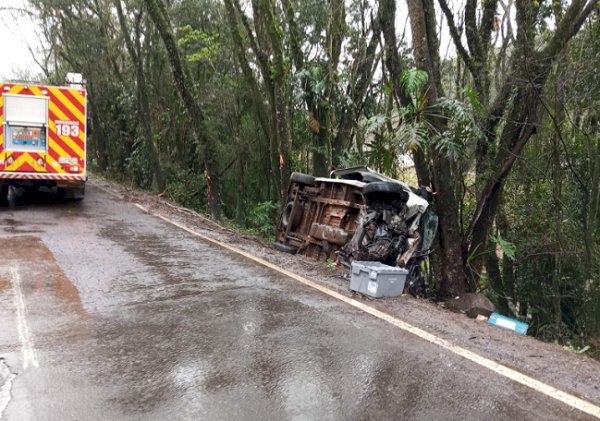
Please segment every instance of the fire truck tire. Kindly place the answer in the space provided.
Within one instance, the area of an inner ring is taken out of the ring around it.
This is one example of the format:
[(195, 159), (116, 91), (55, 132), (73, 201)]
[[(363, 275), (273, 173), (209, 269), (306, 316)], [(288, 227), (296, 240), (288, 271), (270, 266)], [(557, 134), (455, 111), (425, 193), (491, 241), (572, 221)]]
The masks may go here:
[(378, 201), (391, 202), (396, 200), (400, 200), (405, 203), (409, 197), (408, 192), (406, 192), (400, 184), (389, 182), (373, 182), (363, 186), (363, 193), (368, 203)]
[(301, 185), (314, 186), (315, 184), (315, 177), (307, 174), (297, 172), (293, 172), (291, 175), (290, 179), (291, 181)]
[(296, 254), (298, 250), (297, 248), (280, 243), (276, 242), (272, 244), (272, 245), (274, 249), (285, 253), (292, 254)]
[(38, 187), (34, 186), (28, 186), (23, 188), (23, 193), (28, 197), (34, 196), (38, 191)]
[(9, 187), (7, 184), (4, 184), (0, 185), (0, 205), (1, 207), (5, 207), (9, 205), (8, 197), (9, 191)]
[(57, 189), (57, 194), (60, 198), (69, 200), (78, 201), (83, 200), (85, 193), (85, 187), (72, 187), (66, 188), (62, 187)]

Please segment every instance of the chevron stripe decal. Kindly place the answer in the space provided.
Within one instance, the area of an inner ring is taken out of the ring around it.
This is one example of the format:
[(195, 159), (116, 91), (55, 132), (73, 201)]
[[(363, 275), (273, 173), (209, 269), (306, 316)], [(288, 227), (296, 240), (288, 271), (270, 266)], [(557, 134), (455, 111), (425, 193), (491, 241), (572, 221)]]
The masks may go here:
[[(0, 83), (0, 179), (86, 180), (86, 92), (82, 89), (74, 89), (59, 87)], [(6, 95), (25, 95), (48, 98), (46, 143), (36, 143), (41, 148), (32, 151), (30, 147), (22, 147), (17, 144), (7, 145), (7, 128), (10, 123), (5, 120)]]

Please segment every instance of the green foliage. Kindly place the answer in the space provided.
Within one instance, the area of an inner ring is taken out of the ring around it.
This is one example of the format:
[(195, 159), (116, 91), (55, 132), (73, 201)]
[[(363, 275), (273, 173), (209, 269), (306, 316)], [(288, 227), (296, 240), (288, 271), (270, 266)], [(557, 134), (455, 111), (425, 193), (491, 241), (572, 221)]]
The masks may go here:
[(189, 169), (180, 169), (169, 167), (167, 169), (167, 188), (170, 194), (172, 200), (186, 207), (203, 213), (206, 209), (205, 193), (206, 185), (204, 177)]
[(364, 164), (366, 159), (365, 154), (355, 150), (351, 150), (345, 152), (340, 158), (340, 168), (347, 168), (359, 166)]
[(381, 114), (377, 114), (367, 119), (364, 129), (367, 134), (372, 134), (377, 132), (384, 128), (388, 121), (387, 116)]
[(500, 233), (490, 235), (491, 242), (500, 248), (505, 256), (512, 261), (516, 260), (515, 259), (516, 251), (516, 246), (512, 243), (502, 238)]
[(336, 262), (333, 260), (328, 258), (327, 260), (326, 258), (325, 266), (330, 270), (335, 270), (337, 267)]
[(474, 90), (472, 86), (468, 85), (463, 91), (464, 96), (468, 99), (468, 103), (473, 111), (468, 117), (471, 118), (473, 114), (482, 115), (485, 111), (485, 107), (481, 103), (479, 99), (479, 94)]
[(137, 138), (134, 144), (134, 148), (130, 156), (126, 160), (126, 170), (136, 185), (144, 189), (149, 190), (152, 188), (152, 170), (150, 166), (146, 148), (142, 139)]
[(461, 159), (462, 155), (465, 151), (467, 143), (474, 142), (484, 137), (477, 120), (476, 108), (473, 107), (472, 103), (478, 104), (475, 98), (469, 96), (470, 102), (466, 103), (462, 101), (445, 97), (439, 100), (437, 105), (439, 108), (440, 115), (437, 110), (433, 110), (429, 117), (437, 116), (445, 121), (445, 125), (444, 129), (433, 136), (432, 141), (433, 146), (437, 149), (444, 155), (457, 160)]
[(571, 343), (566, 344), (568, 345), (563, 346), (563, 349), (567, 350), (567, 351), (578, 354), (583, 354), (589, 351), (592, 348), (588, 345), (586, 345), (582, 347), (572, 345)]
[(402, 84), (405, 95), (411, 98), (411, 104), (400, 108), (398, 114), (402, 124), (396, 135), (397, 146), (400, 153), (418, 148), (432, 147), (439, 151), (442, 155), (457, 160), (461, 160), (468, 144), (473, 143), (484, 136), (478, 122), (478, 116), (482, 111), (483, 107), (479, 102), (476, 93), (469, 87), (465, 88), (464, 95), (468, 100), (467, 102), (452, 98), (446, 97), (439, 99), (436, 104), (428, 105), (426, 92), (421, 92), (427, 82), (428, 78), (426, 73), (418, 70), (408, 70), (402, 74)]
[(502, 241), (507, 241), (514, 246), (514, 253), (506, 253), (502, 266), (505, 275), (514, 278), (514, 284), (501, 285), (502, 291), (518, 308), (525, 309), (531, 323), (531, 333), (539, 338), (561, 344), (573, 352), (582, 351), (597, 356), (600, 328), (597, 318), (599, 291), (589, 280), (600, 277), (599, 218), (588, 218), (588, 212), (594, 212), (593, 192), (597, 185), (600, 163), (597, 153), (600, 139), (595, 121), (599, 119), (597, 103), (600, 94), (597, 71), (600, 55), (597, 41), (598, 33), (596, 24), (582, 32), (551, 76), (548, 88), (543, 94), (544, 117), (538, 126), (538, 133), (527, 146), (509, 179), (503, 199), (506, 218), (502, 231)]
[(398, 143), (398, 152), (401, 153), (419, 148), (424, 148), (428, 143), (430, 138), (428, 129), (426, 125), (417, 121), (417, 122), (402, 124), (397, 132), (396, 139)]
[(420, 70), (414, 69), (410, 69), (403, 72), (401, 76), (401, 85), (403, 89), (404, 93), (407, 97), (411, 98), (413, 107), (418, 107), (422, 100), (421, 91), (428, 81), (428, 76), (427, 72)]
[(308, 68), (298, 70), (293, 76), (296, 82), (297, 83), (302, 84), (305, 80), (309, 80), (308, 86), (309, 90), (305, 92), (303, 88), (298, 89), (296, 98), (297, 100), (304, 99), (305, 95), (314, 94), (318, 96), (324, 95), (327, 87), (322, 67), (318, 65), (313, 65)]
[(191, 51), (187, 55), (188, 61), (192, 62), (207, 61), (211, 61), (217, 57), (222, 47), (219, 41), (220, 35), (217, 33), (207, 33), (201, 30), (193, 29), (190, 25), (186, 25), (179, 28), (178, 33), (179, 38), (178, 45), (186, 51)]
[(396, 158), (395, 155), (395, 148), (390, 143), (388, 137), (381, 135), (375, 135), (372, 141), (368, 143), (368, 148), (365, 154), (368, 164), (371, 167), (385, 173), (393, 173), (395, 169)]
[(249, 227), (265, 239), (272, 239), (275, 235), (275, 229), (274, 218), (279, 208), (276, 204), (271, 201), (267, 201), (265, 202), (259, 203), (251, 209), (249, 216)]

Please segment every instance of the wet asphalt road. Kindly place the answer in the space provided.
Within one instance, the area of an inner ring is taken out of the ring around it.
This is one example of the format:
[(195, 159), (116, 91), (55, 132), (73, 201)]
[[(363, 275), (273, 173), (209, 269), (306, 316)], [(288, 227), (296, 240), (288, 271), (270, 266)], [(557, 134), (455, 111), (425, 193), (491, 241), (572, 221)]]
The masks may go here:
[(90, 186), (82, 203), (25, 202), (0, 211), (0, 410), (3, 420), (389, 420), (410, 419), (426, 420), (587, 419), (585, 415), (503, 378), (383, 322), (272, 271), (202, 241)]

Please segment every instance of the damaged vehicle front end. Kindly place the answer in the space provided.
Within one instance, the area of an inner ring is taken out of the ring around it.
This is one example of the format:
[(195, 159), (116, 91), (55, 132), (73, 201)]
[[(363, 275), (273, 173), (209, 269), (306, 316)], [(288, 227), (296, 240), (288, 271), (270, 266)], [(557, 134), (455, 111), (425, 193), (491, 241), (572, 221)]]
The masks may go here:
[(426, 284), (421, 274), (421, 264), (428, 257), (437, 229), (438, 218), (432, 208), (433, 196), (430, 190), (424, 187), (414, 188), (364, 167), (356, 167), (331, 172), (331, 178), (316, 178), (306, 174), (296, 173), (292, 174), (287, 200), (280, 220), (275, 248), (285, 252), (305, 254), (318, 259), (327, 258), (349, 267), (352, 261), (374, 261), (408, 270), (406, 285), (411, 293), (423, 296), (426, 291)]

